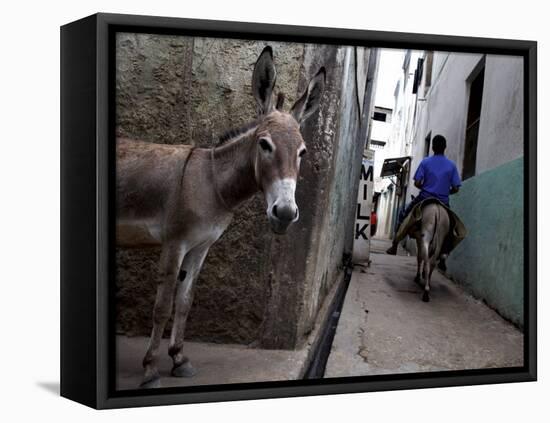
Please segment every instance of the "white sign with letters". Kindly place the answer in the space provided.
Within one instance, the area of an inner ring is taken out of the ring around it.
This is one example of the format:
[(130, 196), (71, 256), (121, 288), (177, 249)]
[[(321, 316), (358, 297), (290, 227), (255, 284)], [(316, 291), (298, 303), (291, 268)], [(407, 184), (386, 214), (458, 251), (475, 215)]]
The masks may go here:
[(354, 236), (353, 259), (353, 263), (368, 263), (370, 252), (371, 212), (373, 204), (374, 182), (373, 183), (374, 152), (367, 150), (367, 158), (363, 157), (361, 171), (358, 193)]

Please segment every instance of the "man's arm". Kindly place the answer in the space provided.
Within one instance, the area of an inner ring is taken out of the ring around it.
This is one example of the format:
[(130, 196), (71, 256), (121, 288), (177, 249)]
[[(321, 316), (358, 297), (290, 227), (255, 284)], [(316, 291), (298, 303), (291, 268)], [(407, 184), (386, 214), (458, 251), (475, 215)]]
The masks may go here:
[(414, 184), (418, 189), (422, 189), (422, 187), (424, 179), (424, 159), (419, 165), (415, 173), (413, 178), (414, 180)]
[(453, 171), (451, 183), (450, 195), (452, 195), (458, 193), (461, 185), (461, 180), (457, 169), (455, 164)]

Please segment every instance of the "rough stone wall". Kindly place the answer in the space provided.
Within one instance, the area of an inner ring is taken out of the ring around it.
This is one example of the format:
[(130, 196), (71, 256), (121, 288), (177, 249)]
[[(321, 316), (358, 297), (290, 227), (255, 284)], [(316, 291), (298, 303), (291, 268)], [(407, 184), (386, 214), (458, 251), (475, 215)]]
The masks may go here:
[[(338, 125), (347, 112), (355, 113), (354, 106), (340, 111), (344, 88), (355, 96), (354, 69), (348, 69), (348, 86), (343, 83), (346, 52), (344, 47), (255, 41), (178, 37), (142, 34), (121, 34), (117, 40), (117, 130), (119, 134), (148, 141), (211, 146), (225, 130), (250, 121), (256, 116), (251, 84), (253, 66), (264, 45), (272, 45), (278, 74), (276, 90), (286, 94), (286, 111), (304, 89), (310, 77), (323, 65), (327, 68), (328, 84), (319, 115), (304, 124), (303, 133), (308, 149), (307, 159), (303, 163), (296, 196), (301, 218), (284, 237), (274, 236), (269, 229), (262, 195), (258, 194), (238, 210), (230, 227), (211, 249), (200, 275), (186, 334), (188, 338), (218, 342), (258, 343), (272, 348), (293, 348), (313, 326), (317, 312), (329, 288), (337, 280), (345, 235), (345, 224), (340, 224), (336, 232), (330, 226), (347, 219), (339, 219), (347, 205), (347, 189), (354, 205), (356, 193), (348, 184), (353, 183), (354, 165), (350, 166), (358, 146), (352, 147), (358, 129), (341, 131)], [(149, 334), (157, 277), (158, 249), (152, 250), (118, 250), (117, 319), (119, 331), (129, 334)], [(349, 145), (339, 152), (339, 144), (343, 139)], [(333, 253), (333, 260), (325, 261)]]
[(300, 210), (300, 221), (290, 228), (287, 236), (274, 238), (271, 244), (271, 258), (269, 278), (271, 293), (261, 337), (261, 345), (270, 348), (291, 348), (297, 345), (306, 331), (300, 329), (300, 318), (311, 301), (322, 291), (327, 291), (321, 287), (329, 285), (324, 274), (314, 278), (311, 272), (317, 269), (318, 249), (329, 230), (324, 224), (329, 200), (329, 187), (332, 170), (340, 100), (341, 77), (343, 70), (342, 49), (334, 46), (306, 46), (303, 64), (304, 71), (299, 85), (299, 92), (305, 90), (310, 75), (314, 74), (320, 66), (325, 66), (327, 70), (326, 88), (318, 113), (302, 126), (302, 133), (308, 149), (307, 159), (302, 162), (296, 193), (296, 200)]
[(312, 330), (316, 322), (317, 312), (330, 288), (343, 276), (343, 268), (344, 254), (351, 256), (353, 245), (354, 218), (356, 210), (356, 200), (362, 155), (366, 140), (368, 118), (370, 113), (361, 113), (364, 96), (359, 93), (360, 87), (365, 90), (365, 84), (357, 84), (358, 79), (366, 81), (369, 55), (365, 55), (366, 66), (359, 66), (358, 62), (357, 47), (341, 47), (337, 53), (336, 60), (339, 65), (338, 72), (334, 72), (335, 85), (333, 92), (338, 93), (338, 100), (335, 104), (334, 114), (326, 121), (337, 124), (333, 136), (329, 128), (325, 128), (325, 142), (332, 143), (331, 168), (323, 188), (327, 195), (322, 210), (324, 214), (320, 222), (312, 228), (316, 237), (306, 268), (306, 289), (302, 304), (301, 316), (299, 320), (298, 337), (303, 336)]
[(117, 129), (122, 135), (131, 136), (152, 142), (174, 144), (186, 142), (191, 138), (190, 115), (191, 107), (189, 93), (191, 89), (192, 78), (189, 78), (193, 61), (193, 38), (178, 36), (154, 36), (143, 34), (122, 34), (117, 35), (116, 44), (116, 79)]
[[(269, 274), (271, 292), (260, 343), (265, 347), (278, 348), (292, 348), (300, 345), (317, 324), (317, 314), (333, 285), (341, 281), (343, 276), (343, 257), (345, 253), (351, 254), (353, 243), (353, 228), (361, 159), (366, 140), (372, 95), (371, 89), (368, 98), (358, 88), (366, 91), (366, 82), (369, 66), (370, 50), (363, 51), (358, 55), (353, 47), (306, 45), (304, 57), (304, 75), (312, 75), (323, 64), (327, 69), (327, 86), (318, 116), (304, 124), (302, 132), (309, 151), (307, 160), (303, 162), (296, 194), (297, 203), (300, 207), (300, 222), (290, 229), (289, 237), (274, 238), (271, 245), (271, 270)], [(300, 83), (299, 91), (304, 90), (308, 81), (305, 77)], [(359, 55), (361, 67), (356, 61)], [(366, 81), (357, 85), (357, 80)]]

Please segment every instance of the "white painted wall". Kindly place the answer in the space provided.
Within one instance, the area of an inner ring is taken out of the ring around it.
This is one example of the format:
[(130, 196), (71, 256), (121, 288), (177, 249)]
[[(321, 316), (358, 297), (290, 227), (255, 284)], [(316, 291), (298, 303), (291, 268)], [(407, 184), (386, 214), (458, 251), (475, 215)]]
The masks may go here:
[[(418, 103), (423, 103), (419, 110), (412, 154), (414, 158), (411, 175), (411, 179), (420, 161), (424, 158), (425, 138), (431, 130), (432, 139), (435, 135), (442, 134), (447, 140), (446, 156), (457, 163), (460, 172), (464, 149), (464, 143), (469, 93), (469, 85), (467, 80), (483, 57), (483, 55), (477, 54), (446, 53), (434, 52), (434, 64), (431, 86), (425, 97), (425, 101)], [(411, 187), (411, 192), (417, 192), (417, 190)]]
[(502, 164), (523, 156), (524, 135), (523, 114), (523, 58), (508, 56), (494, 56), (488, 55), (486, 59), (484, 93), (490, 93), (490, 95), (484, 95), (482, 101), (482, 110), (478, 142), (476, 169), (476, 175)]
[[(412, 150), (413, 160), (411, 178), (424, 156), (426, 136), (431, 132), (432, 139), (437, 133), (445, 136), (448, 145), (446, 155), (457, 164), (458, 171), (461, 175), (464, 153), (466, 124), (469, 96), (469, 79), (484, 57), (480, 54), (471, 54), (434, 52), (434, 64), (432, 72), (432, 83), (425, 97), (425, 101), (419, 101)], [(523, 63), (520, 57), (487, 55), (485, 59), (484, 83), (476, 166), (476, 174), (480, 173), (519, 157), (523, 156)], [(418, 189), (409, 183), (409, 194), (417, 195)]]
[[(411, 50), (407, 68), (403, 68), (406, 57), (405, 53), (400, 55), (401, 62), (388, 61), (386, 67), (380, 67), (380, 74), (393, 75), (393, 80), (386, 79), (385, 83), (377, 89), (377, 98), (383, 98), (387, 105), (388, 91), (394, 95), (394, 109), (389, 127), (389, 133), (386, 146), (381, 149), (377, 149), (374, 168), (375, 184), (375, 190), (381, 193), (378, 209), (378, 226), (376, 237), (391, 238), (393, 234), (393, 208), (397, 198), (394, 190), (390, 190), (392, 183), (389, 178), (380, 178), (381, 170), (385, 159), (407, 156), (411, 154), (411, 149), (414, 131), (416, 99), (417, 95), (412, 93), (412, 88), (414, 80), (414, 73), (417, 66), (418, 57), (422, 57), (423, 52)], [(381, 58), (384, 59), (385, 49), (381, 54)]]
[(387, 142), (391, 131), (391, 123), (373, 120), (372, 121), (371, 134), (370, 139)]

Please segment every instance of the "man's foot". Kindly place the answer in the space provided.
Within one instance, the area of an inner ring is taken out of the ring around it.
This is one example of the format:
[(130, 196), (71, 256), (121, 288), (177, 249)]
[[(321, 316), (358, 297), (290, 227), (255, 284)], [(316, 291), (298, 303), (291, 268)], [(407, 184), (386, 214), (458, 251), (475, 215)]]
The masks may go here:
[(387, 248), (386, 253), (391, 255), (395, 255), (397, 254), (398, 244), (394, 243), (392, 243), (392, 245), (388, 250)]

